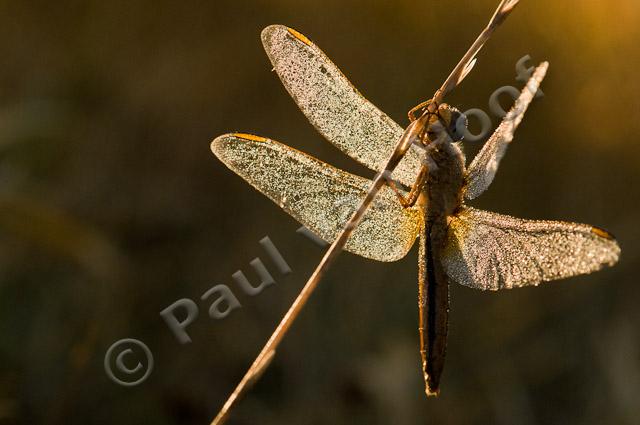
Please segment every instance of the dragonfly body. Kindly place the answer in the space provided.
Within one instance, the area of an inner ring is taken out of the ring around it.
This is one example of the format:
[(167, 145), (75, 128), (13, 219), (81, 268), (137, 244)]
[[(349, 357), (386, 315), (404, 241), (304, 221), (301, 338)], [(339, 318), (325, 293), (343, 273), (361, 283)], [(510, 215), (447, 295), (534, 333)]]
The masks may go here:
[(440, 260), (446, 247), (448, 222), (462, 204), (465, 175), (465, 158), (460, 147), (448, 137), (443, 137), (425, 146), (424, 153), (428, 171), (418, 203), (423, 209), (423, 223), (420, 234), (418, 290), (420, 352), (427, 395), (437, 395), (439, 391), (439, 382), (444, 366), (448, 325), (449, 301), (449, 279)]

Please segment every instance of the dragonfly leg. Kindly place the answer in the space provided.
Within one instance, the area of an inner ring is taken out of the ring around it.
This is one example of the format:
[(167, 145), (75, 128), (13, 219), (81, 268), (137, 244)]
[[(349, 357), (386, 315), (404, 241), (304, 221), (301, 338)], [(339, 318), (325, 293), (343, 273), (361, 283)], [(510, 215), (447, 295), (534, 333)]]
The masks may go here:
[(426, 180), (428, 173), (428, 168), (425, 164), (421, 168), (416, 180), (412, 186), (408, 195), (405, 197), (398, 187), (397, 183), (392, 179), (387, 179), (387, 182), (392, 190), (395, 192), (401, 204), (404, 208), (408, 208), (413, 206), (417, 201), (421, 192), (423, 186)]
[(417, 112), (423, 109), (429, 105), (432, 101), (431, 100), (427, 100), (415, 106), (409, 111), (408, 112), (408, 117), (410, 122), (413, 122), (418, 118), (415, 116), (416, 112)]

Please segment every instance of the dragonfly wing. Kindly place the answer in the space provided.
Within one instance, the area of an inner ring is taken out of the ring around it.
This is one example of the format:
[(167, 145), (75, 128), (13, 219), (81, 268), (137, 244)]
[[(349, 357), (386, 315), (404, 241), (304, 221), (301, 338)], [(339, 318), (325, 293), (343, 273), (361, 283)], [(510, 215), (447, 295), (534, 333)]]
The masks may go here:
[(610, 266), (617, 262), (620, 254), (620, 248), (613, 236), (601, 229), (589, 225), (554, 221), (539, 221), (525, 220), (466, 207), (450, 221), (447, 246), (442, 260), (448, 275), (459, 284), (483, 290), (494, 290), (534, 285), (547, 281), (593, 272), (605, 266)]
[[(329, 58), (315, 45), (303, 35), (285, 26), (273, 25), (263, 29), (262, 38), (264, 48), (283, 84), (304, 114), (320, 133), (328, 140), (357, 161), (377, 172), (382, 170), (403, 133), (403, 129), (384, 113), (366, 99), (349, 81)], [(415, 151), (409, 150), (394, 172), (393, 177), (405, 185), (411, 186), (420, 168), (420, 157)]]
[[(272, 200), (288, 213), (327, 242), (332, 242), (364, 198), (370, 185), (370, 180), (342, 171), (304, 153), (272, 140), (256, 136), (236, 133), (219, 136), (211, 144), (212, 151), (223, 163)], [(418, 207), (405, 209), (399, 204), (396, 194), (385, 186), (380, 192), (347, 243), (345, 249), (361, 256), (380, 261), (394, 261), (404, 257), (413, 244), (420, 226), (421, 215)]]
[(534, 72), (515, 104), (469, 166), (467, 172), (467, 179), (468, 183), (465, 194), (467, 199), (474, 199), (486, 190), (492, 182), (498, 169), (499, 164), (514, 136), (514, 132), (522, 120), (527, 109), (534, 97), (546, 73), (548, 66), (548, 62), (543, 62)]

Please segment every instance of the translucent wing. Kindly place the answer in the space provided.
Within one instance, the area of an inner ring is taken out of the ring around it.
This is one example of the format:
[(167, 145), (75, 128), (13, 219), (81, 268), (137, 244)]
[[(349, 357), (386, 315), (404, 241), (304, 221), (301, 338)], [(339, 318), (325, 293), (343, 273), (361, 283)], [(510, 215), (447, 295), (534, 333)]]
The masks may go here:
[(505, 117), (494, 133), (485, 144), (469, 166), (467, 173), (468, 184), (465, 194), (466, 198), (473, 199), (477, 197), (489, 187), (495, 176), (500, 162), (513, 138), (516, 129), (522, 120), (525, 112), (537, 92), (541, 82), (545, 77), (548, 66), (548, 62), (543, 62), (534, 72), (515, 104)]
[[(264, 48), (283, 84), (307, 118), (325, 138), (357, 161), (375, 171), (381, 171), (392, 153), (397, 142), (403, 133), (403, 129), (375, 106), (365, 99), (323, 52), (303, 35), (292, 29), (279, 25), (273, 25), (263, 29), (262, 36)], [(393, 173), (393, 177), (408, 186), (412, 184), (420, 167), (420, 159), (416, 152), (410, 150)]]
[[(347, 173), (299, 151), (272, 140), (256, 136), (236, 133), (219, 136), (211, 144), (212, 151), (222, 162), (304, 225), (328, 242), (332, 242), (365, 196), (371, 182), (364, 178)], [(345, 249), (361, 256), (381, 261), (394, 261), (403, 257), (414, 243), (421, 221), (421, 214), (418, 208), (402, 208), (393, 190), (384, 187), (347, 243)]]
[(442, 260), (448, 275), (460, 284), (479, 289), (494, 290), (532, 285), (536, 285), (543, 282), (591, 272), (616, 263), (619, 257), (620, 249), (613, 236), (603, 230), (589, 225), (554, 221), (531, 221), (469, 208), (464, 208), (458, 215), (452, 218), (449, 229), (449, 240)]

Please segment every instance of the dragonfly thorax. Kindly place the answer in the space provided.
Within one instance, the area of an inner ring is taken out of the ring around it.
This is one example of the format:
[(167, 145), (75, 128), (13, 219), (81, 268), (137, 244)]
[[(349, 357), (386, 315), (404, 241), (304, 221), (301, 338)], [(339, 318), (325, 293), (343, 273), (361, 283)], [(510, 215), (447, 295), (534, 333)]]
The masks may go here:
[(454, 143), (444, 140), (437, 140), (428, 145), (425, 150), (425, 163), (428, 169), (428, 175), (426, 183), (423, 189), (427, 202), (427, 215), (434, 217), (445, 217), (451, 215), (463, 204), (463, 190), (465, 182), (465, 157), (459, 143)]

